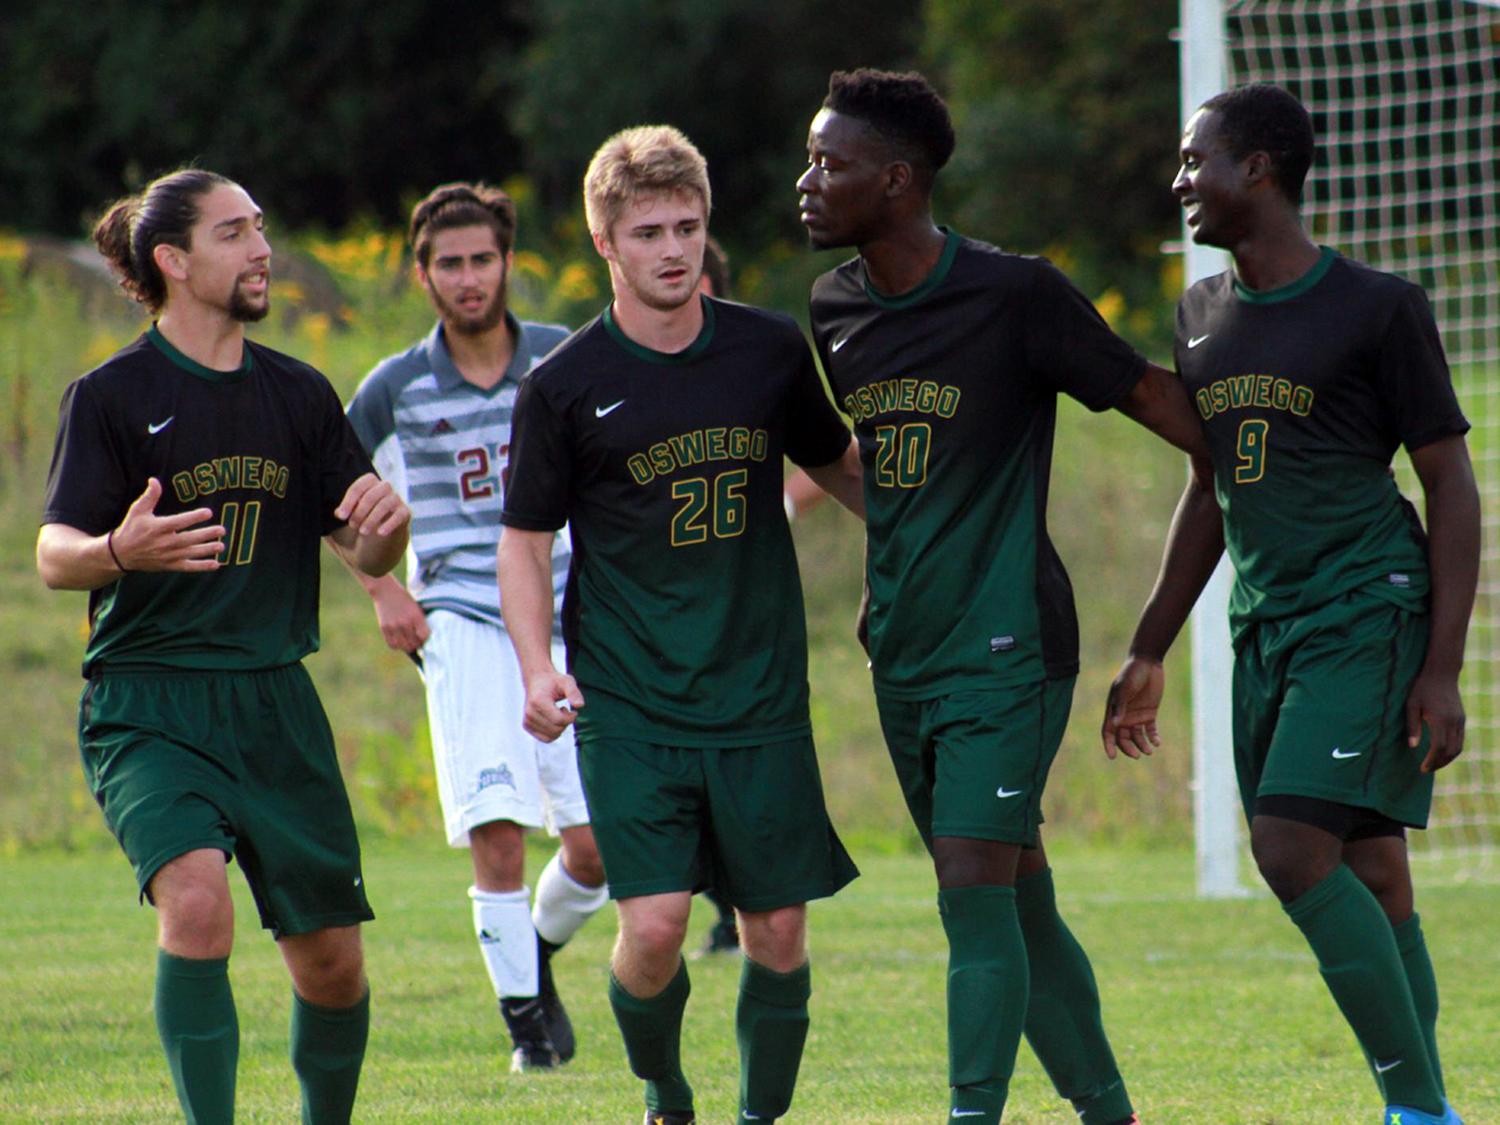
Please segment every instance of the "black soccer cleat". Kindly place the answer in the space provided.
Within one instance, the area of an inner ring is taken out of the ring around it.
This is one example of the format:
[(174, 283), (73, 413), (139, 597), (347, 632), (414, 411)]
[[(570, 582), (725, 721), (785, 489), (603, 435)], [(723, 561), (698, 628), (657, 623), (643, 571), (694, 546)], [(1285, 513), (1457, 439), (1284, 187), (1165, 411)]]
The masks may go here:
[(500, 1008), (513, 1044), (510, 1067), (512, 1073), (525, 1073), (530, 1071), (555, 1069), (564, 1061), (546, 1031), (543, 1006), (540, 997), (505, 997), (500, 999)]
[(694, 1125), (696, 1119), (693, 1111), (674, 1111), (652, 1110), (648, 1109), (645, 1114), (644, 1125)]
[(576, 1040), (570, 1019), (557, 991), (550, 964), (551, 956), (559, 947), (539, 938), (539, 985), (538, 998), (541, 1003), (545, 1033), (555, 1049), (562, 1064), (570, 1061), (576, 1053)]

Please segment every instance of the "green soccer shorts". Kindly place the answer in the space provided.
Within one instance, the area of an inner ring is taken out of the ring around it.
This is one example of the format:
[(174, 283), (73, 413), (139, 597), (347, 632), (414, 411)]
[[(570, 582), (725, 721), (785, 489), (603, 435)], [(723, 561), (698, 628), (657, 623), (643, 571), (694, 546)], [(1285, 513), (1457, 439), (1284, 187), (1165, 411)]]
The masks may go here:
[(156, 872), (167, 862), (193, 850), (213, 848), (240, 862), (264, 925), (278, 937), (359, 923), (373, 918), (365, 893), (358, 841), (329, 726), (309, 676), (300, 664), (266, 670), (242, 672), (194, 671), (102, 673), (88, 682), (80, 701), (79, 742), (85, 776), (111, 830), (132, 863), (143, 898)]
[(1429, 620), (1362, 591), (1353, 591), (1305, 615), (1258, 623), (1240, 640), (1233, 673), (1233, 730), (1236, 773), (1247, 820), (1253, 817), (1256, 796), (1295, 795), (1373, 810), (1405, 826), (1426, 827), (1434, 779), (1419, 768), (1427, 752), (1427, 732), (1415, 750), (1406, 745), (1405, 702), (1425, 657)]
[(812, 739), (804, 737), (764, 745), (726, 748), (683, 748), (622, 739), (581, 738), (577, 751), (595, 838), (604, 866), (612, 899), (713, 888), (742, 912), (764, 912), (832, 895), (859, 874), (829, 820)]
[(934, 837), (974, 838), (1035, 847), (1042, 819), (1041, 800), (1047, 777), (1066, 728), (1076, 676), (997, 689), (959, 692), (929, 700), (905, 701), (876, 696), (880, 722), (900, 787), (916, 826), (930, 850)]

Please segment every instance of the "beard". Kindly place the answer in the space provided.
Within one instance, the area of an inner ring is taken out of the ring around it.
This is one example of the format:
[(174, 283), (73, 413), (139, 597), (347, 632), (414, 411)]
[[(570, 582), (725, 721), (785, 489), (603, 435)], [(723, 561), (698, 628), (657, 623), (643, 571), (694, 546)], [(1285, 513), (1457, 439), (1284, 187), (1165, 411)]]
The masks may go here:
[(502, 280), (496, 292), (487, 305), (476, 314), (469, 314), (448, 303), (435, 292), (430, 295), (447, 329), (462, 335), (473, 336), (482, 335), (494, 329), (502, 323), (505, 317), (508, 285), (506, 280)]
[(269, 288), (259, 304), (253, 303), (244, 294), (237, 283), (230, 296), (227, 311), (231, 319), (241, 323), (253, 323), (264, 319), (270, 311)]

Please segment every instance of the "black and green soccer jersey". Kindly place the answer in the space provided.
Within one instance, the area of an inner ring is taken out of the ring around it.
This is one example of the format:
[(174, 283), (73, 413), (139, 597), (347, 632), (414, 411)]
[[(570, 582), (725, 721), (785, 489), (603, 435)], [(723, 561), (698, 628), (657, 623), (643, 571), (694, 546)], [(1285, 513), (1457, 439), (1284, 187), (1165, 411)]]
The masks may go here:
[(1047, 501), (1057, 395), (1065, 391), (1095, 411), (1111, 407), (1125, 397), (1145, 371), (1145, 360), (1113, 334), (1086, 298), (1045, 259), (1014, 255), (949, 232), (944, 252), (928, 279), (897, 299), (882, 295), (870, 285), (859, 257), (818, 278), (812, 290), (811, 315), (815, 341), (838, 402), (854, 421), (862, 458), (868, 529), (869, 647), (877, 690), (893, 699), (921, 700), (969, 688), (987, 688), (1072, 675), (1078, 670), (1078, 629), (1070, 582), (1047, 533)]
[(1389, 466), (1399, 444), (1411, 450), (1469, 429), (1455, 396), (1433, 317), (1420, 287), (1327, 251), (1306, 276), (1278, 291), (1247, 291), (1227, 272), (1195, 284), (1179, 302), (1175, 350), (1177, 367), (1203, 419), (1215, 469), (1216, 494), (1224, 516), (1226, 546), (1237, 573), (1230, 601), (1231, 624), (1237, 636), (1253, 621), (1303, 613), (1360, 586), (1406, 609), (1422, 609), (1429, 589), (1425, 537), (1415, 511), (1399, 492)]
[(224, 565), (211, 573), (131, 572), (90, 594), (91, 633), (83, 670), (135, 668), (258, 669), (290, 664), (318, 648), (319, 538), (341, 525), (332, 512), (353, 480), (372, 469), (327, 379), (306, 364), (247, 341), (242, 366), (231, 373), (209, 370), (180, 353), (154, 328), (65, 390), (42, 522), (63, 524), (96, 536), (116, 527), (153, 476), (162, 484), (158, 516), (207, 506), (225, 530)]
[(523, 381), (516, 403), (502, 522), (520, 530), (553, 531), (569, 523), (574, 551), (562, 613), (570, 669), (587, 699), (578, 719), (579, 738), (612, 737), (680, 746), (750, 745), (805, 735), (809, 730), (805, 627), (799, 575), (782, 501), (783, 455), (801, 465), (821, 466), (841, 457), (849, 435), (824, 393), (805, 340), (789, 317), (704, 297), (705, 321), (697, 341), (679, 354), (656, 353), (627, 339), (607, 311), (561, 345)]

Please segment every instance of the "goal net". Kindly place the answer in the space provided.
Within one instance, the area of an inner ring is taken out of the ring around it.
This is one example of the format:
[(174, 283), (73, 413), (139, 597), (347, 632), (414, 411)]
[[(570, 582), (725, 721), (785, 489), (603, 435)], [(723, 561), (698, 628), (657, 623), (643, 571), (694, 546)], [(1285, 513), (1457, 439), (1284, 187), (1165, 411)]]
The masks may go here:
[[(1482, 497), (1484, 551), (1462, 685), (1469, 720), (1464, 756), (1438, 775), (1430, 831), (1413, 834), (1414, 851), (1443, 858), (1445, 868), (1467, 875), (1500, 873), (1500, 625), (1500, 501), (1500, 147), (1500, 0), (1246, 0), (1224, 4), (1222, 30), (1229, 84), (1271, 81), (1296, 94), (1312, 114), (1319, 144), (1302, 211), (1316, 241), (1424, 286), (1437, 316), (1460, 401), (1474, 428), (1468, 438)], [(1420, 511), (1420, 491), (1403, 455), (1397, 473)]]

